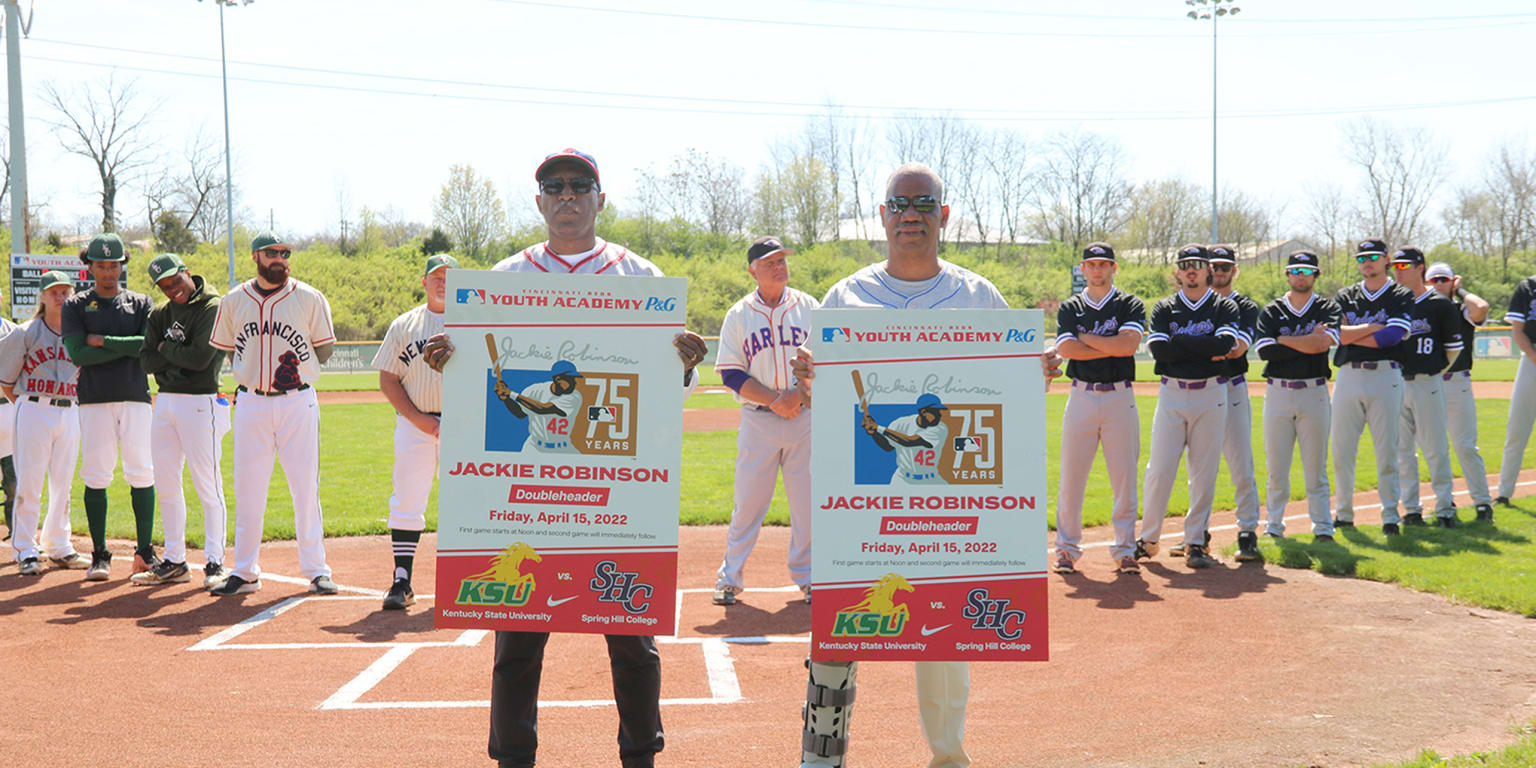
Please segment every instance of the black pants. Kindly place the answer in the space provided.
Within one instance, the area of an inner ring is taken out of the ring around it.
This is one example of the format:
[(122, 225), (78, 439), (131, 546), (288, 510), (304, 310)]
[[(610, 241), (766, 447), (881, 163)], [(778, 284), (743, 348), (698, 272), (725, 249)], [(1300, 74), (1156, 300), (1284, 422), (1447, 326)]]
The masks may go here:
[[(497, 631), (496, 636), (490, 708), (489, 756), (504, 766), (534, 766), (537, 747), (537, 704), (547, 633)], [(653, 636), (606, 635), (615, 699), (620, 720), (618, 739), (621, 763), (626, 768), (650, 768), (655, 754), (663, 749), (664, 739), (659, 707), (660, 683), (660, 659)]]

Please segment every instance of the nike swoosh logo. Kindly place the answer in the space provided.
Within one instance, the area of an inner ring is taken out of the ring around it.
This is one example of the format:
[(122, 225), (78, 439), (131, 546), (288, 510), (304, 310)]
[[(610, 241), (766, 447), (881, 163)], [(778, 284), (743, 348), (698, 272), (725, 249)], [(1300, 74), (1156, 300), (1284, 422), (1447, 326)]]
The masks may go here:
[(920, 631), (923, 636), (930, 636), (954, 625), (951, 624), (944, 625), (929, 629), (926, 625), (921, 627)]
[(547, 598), (547, 605), (552, 608), (558, 606), (575, 599), (575, 596), (558, 599), (551, 597)]

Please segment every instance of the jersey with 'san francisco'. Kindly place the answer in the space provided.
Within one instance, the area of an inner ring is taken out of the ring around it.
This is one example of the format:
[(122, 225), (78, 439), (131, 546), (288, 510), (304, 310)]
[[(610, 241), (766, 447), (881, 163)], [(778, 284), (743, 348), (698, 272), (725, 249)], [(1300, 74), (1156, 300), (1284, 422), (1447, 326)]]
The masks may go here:
[[(1146, 335), (1146, 309), (1141, 299), (1112, 286), (1110, 291), (1100, 302), (1094, 302), (1085, 291), (1066, 300), (1058, 307), (1056, 342), (1086, 335), (1113, 337), (1125, 329), (1131, 329), (1142, 335)], [(1089, 360), (1069, 360), (1066, 367), (1066, 375), (1074, 380), (1096, 383), (1131, 381), (1135, 378), (1134, 354), (1121, 357), (1112, 357)]]
[[(1389, 280), (1375, 292), (1366, 289), (1363, 281), (1343, 288), (1335, 296), (1341, 315), (1340, 321), (1343, 326), (1370, 324), (1382, 324), (1399, 328), (1405, 335), (1411, 331), (1410, 315), (1413, 299), (1412, 293), (1400, 284)], [(1398, 352), (1391, 347), (1384, 349), (1353, 344), (1341, 344), (1334, 354), (1334, 365), (1340, 367), (1353, 362), (1392, 361), (1398, 358)]]
[(313, 348), (335, 342), (330, 308), (324, 295), (313, 287), (294, 278), (289, 278), (272, 294), (263, 295), (254, 279), (238, 286), (221, 299), (210, 344), (230, 353), (235, 381), (248, 389), (267, 391), (289, 391), (314, 382), (321, 370)]
[(1186, 379), (1203, 379), (1224, 375), (1225, 361), (1212, 360), (1212, 355), (1184, 353), (1180, 337), (1209, 338), (1228, 336), (1235, 343), (1240, 337), (1236, 327), (1239, 315), (1237, 304), (1208, 288), (1199, 300), (1190, 301), (1181, 290), (1155, 303), (1150, 315), (1148, 346), (1157, 361), (1154, 370), (1158, 375)]
[(1279, 343), (1278, 338), (1306, 336), (1313, 333), (1319, 328), (1324, 328), (1337, 344), (1339, 337), (1340, 310), (1332, 299), (1313, 293), (1300, 308), (1292, 306), (1288, 294), (1283, 294), (1262, 309), (1257, 322), (1253, 349), (1266, 362), (1263, 375), (1268, 378), (1310, 380), (1331, 378), (1331, 370), (1328, 351), (1306, 354)]
[(950, 309), (954, 308), (1007, 309), (1007, 303), (993, 284), (980, 275), (943, 260), (938, 260), (939, 272), (933, 277), (918, 281), (897, 280), (888, 272), (888, 262), (882, 262), (864, 267), (833, 285), (822, 300), (821, 308)]
[(1460, 299), (1454, 299), (1460, 320), (1460, 329), (1462, 337), (1463, 346), (1448, 371), (1452, 373), (1471, 370), (1473, 364), (1476, 330), (1481, 324), (1471, 322), (1464, 304)]
[(1512, 295), (1504, 319), (1507, 324), (1517, 320), (1524, 323), (1523, 332), (1531, 341), (1536, 342), (1536, 275), (1525, 279), (1518, 283)]
[(440, 413), (442, 409), (441, 374), (426, 363), (422, 355), (422, 349), (431, 336), (444, 332), (444, 314), (430, 311), (427, 305), (423, 304), (404, 313), (392, 322), (372, 363), (373, 368), (397, 376), (414, 406), (424, 413)]
[[(722, 322), (715, 370), (723, 375), (727, 371), (742, 371), (764, 386), (777, 390), (787, 390), (795, 384), (790, 365), (798, 347), (807, 341), (810, 326), (810, 312), (819, 306), (818, 301), (801, 291), (787, 287), (776, 306), (766, 305), (756, 290), (741, 299), (728, 310)], [(737, 394), (737, 402), (746, 402)]]
[(1460, 328), (1461, 320), (1454, 303), (1431, 288), (1427, 289), (1413, 300), (1410, 321), (1412, 331), (1396, 346), (1404, 374), (1420, 374), (1439, 373), (1447, 368), (1451, 354), (1462, 351), (1463, 344)]
[[(1234, 290), (1228, 297), (1236, 304), (1239, 315), (1237, 330), (1240, 338), (1251, 348), (1254, 342), (1257, 322), (1262, 308), (1254, 300)], [(1246, 374), (1250, 368), (1247, 354), (1225, 361), (1222, 375), (1233, 377)]]
[(17, 397), (35, 396), (53, 399), (76, 400), (78, 368), (69, 358), (61, 336), (50, 329), (41, 317), (35, 317), (7, 335), (0, 342), (0, 383), (12, 388)]

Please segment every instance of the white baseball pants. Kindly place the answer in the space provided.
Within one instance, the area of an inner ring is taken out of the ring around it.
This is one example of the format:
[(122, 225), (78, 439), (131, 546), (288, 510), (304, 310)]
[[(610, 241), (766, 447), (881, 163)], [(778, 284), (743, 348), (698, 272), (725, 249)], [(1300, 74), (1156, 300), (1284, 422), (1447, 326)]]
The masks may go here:
[(14, 420), (14, 464), (17, 475), (17, 490), (11, 542), (18, 561), (40, 556), (36, 540), (42, 493), (46, 475), (49, 503), (41, 534), (41, 546), (48, 556), (56, 558), (68, 557), (75, 551), (71, 542), (70, 507), (71, 488), (79, 453), (80, 421), (74, 407), (59, 407), (23, 399), (16, 404)]
[[(1313, 535), (1333, 535), (1334, 528), (1330, 510), (1330, 490), (1327, 470), (1328, 440), (1331, 417), (1331, 404), (1325, 379), (1297, 380), (1272, 379), (1267, 389), (1263, 416), (1266, 447), (1267, 489), (1267, 533), (1283, 535), (1285, 531), (1284, 512), (1290, 497), (1290, 471), (1294, 448), (1299, 444), (1303, 468), (1305, 496)], [(1285, 385), (1301, 381), (1305, 386), (1298, 389)]]
[(810, 481), (811, 415), (809, 409), (803, 409), (795, 419), (787, 420), (770, 411), (761, 411), (749, 406), (741, 410), (735, 471), (734, 504), (724, 555), (717, 571), (717, 586), (742, 587), (744, 566), (757, 540), (781, 470), (792, 523), (787, 564), (793, 583), (803, 587), (811, 582), (811, 485)]
[(1241, 532), (1255, 532), (1258, 528), (1260, 513), (1251, 436), (1252, 419), (1250, 398), (1245, 377), (1240, 376), (1230, 380), (1227, 385), (1226, 419), (1222, 451), (1234, 489), (1236, 518)]
[(1505, 445), (1501, 464), (1498, 496), (1506, 498), (1513, 497), (1524, 454), (1536, 420), (1536, 364), (1528, 357), (1522, 355), (1518, 367), (1508, 413)]
[(319, 414), (316, 392), (312, 388), (269, 398), (246, 391), (238, 398), (233, 418), (236, 510), (233, 574), (249, 582), (260, 578), (258, 559), (274, 456), (281, 462), (292, 498), (301, 572), (307, 580), (332, 573), (325, 561), (322, 511), (318, 496)]
[(1082, 516), (1086, 484), (1095, 456), (1101, 445), (1113, 495), (1112, 516), (1115, 540), (1110, 552), (1113, 561), (1134, 555), (1136, 532), (1138, 491), (1136, 475), (1140, 452), (1139, 416), (1134, 395), (1128, 383), (1116, 383), (1111, 391), (1091, 391), (1086, 383), (1073, 381), (1062, 420), (1060, 470), (1056, 525), (1056, 549), (1075, 561), (1081, 558)]
[[(1202, 380), (1165, 379), (1159, 391), (1143, 488), (1143, 521), (1140, 538), (1150, 543), (1159, 542), (1178, 463), (1188, 449), (1187, 467), (1189, 508), (1185, 521), (1185, 542), (1202, 545), (1209, 525), (1221, 455), (1226, 418), (1227, 387), (1214, 377)], [(1205, 384), (1201, 389), (1185, 389), (1178, 386), (1179, 382)]]
[(423, 531), (425, 527), (425, 513), (437, 472), (440, 453), (438, 437), (423, 432), (402, 415), (397, 413), (394, 441), (393, 491), (389, 501), (389, 528), (410, 531)]
[(1378, 493), (1382, 506), (1383, 524), (1400, 522), (1398, 502), (1400, 496), (1397, 463), (1398, 436), (1404, 393), (1404, 384), (1400, 370), (1384, 362), (1374, 370), (1347, 365), (1339, 369), (1333, 393), (1331, 433), (1335, 482), (1335, 510), (1338, 521), (1353, 522), (1353, 502), (1358, 445), (1365, 428), (1369, 425), (1376, 458)]
[(124, 477), (130, 486), (136, 488), (150, 487), (156, 482), (152, 466), (150, 438), (153, 409), (149, 403), (121, 401), (106, 403), (83, 404), (78, 406), (82, 455), (79, 474), (86, 488), (107, 489), (112, 483), (120, 451)]
[(187, 468), (202, 511), (205, 537), (204, 553), (207, 562), (220, 563), (224, 560), (227, 510), (220, 467), (223, 438), (230, 429), (229, 402), (217, 394), (189, 394), (160, 392), (155, 398), (151, 442), (155, 482), (165, 539), (164, 557), (173, 562), (185, 562), (187, 513), (182, 477), (183, 465)]
[(1447, 429), (1452, 449), (1456, 455), (1470, 496), (1474, 505), (1487, 505), (1492, 503), (1486, 473), (1486, 466), (1477, 444), (1478, 429), (1475, 397), (1469, 370), (1450, 374), (1444, 385)]
[(1442, 378), (1436, 374), (1415, 376), (1412, 381), (1404, 380), (1404, 395), (1399, 427), (1398, 470), (1402, 491), (1400, 508), (1403, 514), (1422, 514), (1418, 481), (1418, 456), (1414, 445), (1422, 453), (1430, 472), (1431, 486), (1436, 498), (1435, 509), (1437, 516), (1454, 516), (1453, 484), (1454, 480), (1446, 435), (1446, 414)]

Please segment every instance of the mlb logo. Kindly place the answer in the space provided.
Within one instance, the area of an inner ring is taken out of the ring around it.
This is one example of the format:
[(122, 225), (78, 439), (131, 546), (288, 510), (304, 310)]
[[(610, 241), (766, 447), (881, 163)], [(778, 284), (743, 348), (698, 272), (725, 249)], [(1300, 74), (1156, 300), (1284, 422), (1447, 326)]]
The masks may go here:
[(617, 419), (616, 408), (609, 406), (589, 406), (587, 409), (587, 417), (589, 422), (600, 423), (617, 423)]
[(829, 327), (823, 329), (823, 342), (829, 343), (838, 340), (839, 336), (845, 341), (851, 340), (851, 334), (849, 328), (843, 328)]
[(953, 439), (953, 448), (956, 453), (984, 453), (982, 438), (975, 436), (958, 436)]
[(471, 299), (478, 299), (478, 303), (485, 304), (485, 293), (483, 289), (459, 288), (456, 294), (456, 303), (461, 304), (471, 303)]

